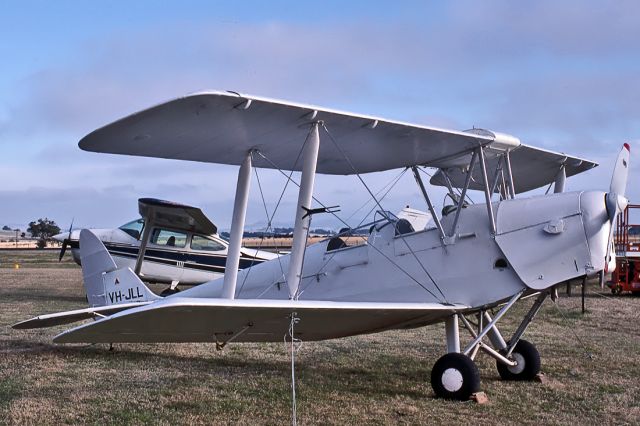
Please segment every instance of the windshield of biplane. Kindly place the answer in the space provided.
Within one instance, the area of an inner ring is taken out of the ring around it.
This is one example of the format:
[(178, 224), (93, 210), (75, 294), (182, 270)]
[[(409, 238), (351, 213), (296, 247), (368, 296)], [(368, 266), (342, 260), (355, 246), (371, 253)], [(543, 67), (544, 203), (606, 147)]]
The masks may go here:
[(136, 239), (139, 240), (142, 234), (142, 231), (144, 227), (144, 219), (139, 219), (126, 223), (118, 228), (131, 236)]

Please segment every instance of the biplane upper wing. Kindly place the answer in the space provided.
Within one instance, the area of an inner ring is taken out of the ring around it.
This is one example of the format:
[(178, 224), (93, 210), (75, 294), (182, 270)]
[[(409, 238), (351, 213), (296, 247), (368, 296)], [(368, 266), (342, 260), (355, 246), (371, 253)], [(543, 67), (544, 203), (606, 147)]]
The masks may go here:
[(229, 92), (203, 92), (176, 99), (136, 113), (96, 130), (83, 138), (79, 144), (81, 149), (89, 151), (237, 165), (241, 165), (250, 149), (258, 149), (270, 162), (256, 155), (252, 164), (257, 167), (300, 170), (302, 162), (297, 160), (311, 122), (323, 121), (340, 149), (328, 140), (320, 146), (317, 167), (317, 173), (344, 175), (379, 171), (419, 164), (429, 164), (466, 153), (482, 144), (489, 144), (494, 139), (484, 136), (415, 125), (270, 99), (240, 95)]
[(304, 340), (320, 340), (381, 331), (391, 329), (426, 325), (440, 321), (454, 313), (466, 310), (468, 306), (431, 303), (378, 303), (242, 299), (213, 299), (173, 297), (144, 306), (127, 310), (65, 332), (57, 336), (54, 341), (60, 343), (90, 342), (95, 343), (128, 342), (225, 342), (230, 340), (247, 342), (282, 341), (289, 329), (292, 313), (299, 319), (295, 325), (295, 336)]
[[(176, 99), (136, 113), (94, 131), (83, 138), (79, 143), (80, 149), (97, 152), (237, 165), (242, 164), (249, 150), (258, 150), (262, 155), (253, 156), (254, 167), (301, 170), (300, 152), (312, 122), (323, 122), (330, 135), (322, 135), (317, 164), (317, 173), (343, 175), (373, 172), (416, 165), (422, 165), (440, 168), (466, 165), (472, 151), (479, 146), (499, 144), (495, 133), (471, 131), (463, 132), (429, 127), (266, 98), (241, 95), (234, 92), (202, 92)], [(551, 162), (554, 166), (563, 160), (582, 162), (582, 166), (568, 169), (568, 175), (589, 169), (595, 163), (527, 146), (518, 150), (516, 162), (536, 171), (541, 161)], [(526, 186), (548, 184), (547, 176), (534, 173), (527, 177)], [(510, 137), (518, 145), (518, 139)]]
[[(597, 166), (595, 162), (522, 144), (510, 152), (510, 156), (515, 192), (520, 193), (525, 192), (553, 182), (563, 166), (567, 177), (575, 175)], [(445, 168), (452, 186), (460, 188), (464, 186), (466, 171), (459, 167)], [(480, 167), (474, 167), (469, 189), (484, 190)], [(438, 170), (430, 180), (431, 185), (446, 186), (443, 170)], [(487, 156), (487, 170), (495, 170), (497, 166), (498, 156)]]

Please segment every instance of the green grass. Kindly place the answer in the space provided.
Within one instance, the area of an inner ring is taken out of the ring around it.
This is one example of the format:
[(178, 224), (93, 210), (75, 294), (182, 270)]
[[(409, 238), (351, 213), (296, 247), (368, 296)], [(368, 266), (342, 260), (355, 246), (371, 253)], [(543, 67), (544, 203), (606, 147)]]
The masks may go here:
[[(298, 420), (302, 424), (443, 424), (472, 423), (509, 424), (640, 424), (640, 368), (636, 365), (640, 347), (640, 298), (627, 297), (607, 298), (593, 295), (597, 289), (591, 286), (587, 300), (588, 314), (581, 315), (579, 292), (574, 297), (558, 299), (562, 314), (548, 302), (524, 337), (537, 345), (542, 357), (542, 368), (548, 381), (544, 383), (501, 382), (493, 359), (481, 354), (477, 359), (483, 389), (490, 399), (487, 405), (435, 399), (428, 380), (432, 365), (444, 351), (444, 332), (441, 326), (405, 331), (397, 331), (323, 342), (304, 342), (296, 363)], [(0, 270), (0, 423), (17, 424), (218, 424), (222, 423), (269, 424), (290, 423), (290, 358), (283, 344), (232, 344), (218, 352), (213, 344), (119, 344), (110, 352), (107, 345), (53, 345), (51, 338), (67, 327), (21, 331), (8, 328), (11, 323), (42, 313), (85, 307), (80, 268), (61, 267), (49, 258), (41, 258), (48, 266)], [(500, 325), (505, 334), (512, 332), (529, 307), (530, 301), (516, 305)], [(22, 265), (32, 264), (34, 259), (23, 259)]]
[(63, 267), (67, 268), (76, 268), (77, 266), (72, 258), (70, 249), (68, 249), (61, 262), (58, 261), (60, 250), (3, 250), (0, 250), (0, 268), (14, 269), (16, 264), (21, 268), (51, 268), (49, 267), (59, 268)]

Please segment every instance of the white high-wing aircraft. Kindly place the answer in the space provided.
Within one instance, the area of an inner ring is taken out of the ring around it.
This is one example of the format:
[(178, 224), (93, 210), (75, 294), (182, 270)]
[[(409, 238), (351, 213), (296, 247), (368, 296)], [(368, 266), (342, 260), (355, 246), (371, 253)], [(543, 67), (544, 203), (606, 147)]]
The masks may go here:
[[(574, 278), (595, 275), (604, 269), (615, 216), (628, 203), (624, 197), (629, 161), (629, 146), (625, 144), (617, 160), (609, 192), (593, 191), (563, 192), (566, 177), (591, 169), (596, 163), (526, 145), (512, 136), (476, 129), (465, 132), (438, 129), (234, 93), (208, 92), (187, 96), (144, 110), (94, 131), (80, 141), (80, 148), (89, 151), (240, 165), (225, 277), (161, 299), (150, 292), (130, 268), (118, 268), (100, 240), (88, 230), (80, 233), (83, 278), (91, 308), (41, 316), (16, 324), (16, 328), (44, 327), (93, 317), (94, 321), (58, 334), (54, 342), (217, 342), (222, 346), (230, 342), (281, 341), (295, 325), (295, 338), (318, 340), (444, 323), (447, 351), (432, 368), (431, 384), (437, 396), (464, 400), (479, 389), (480, 377), (474, 360), (480, 349), (496, 359), (500, 376), (507, 380), (531, 380), (540, 370), (540, 356), (534, 345), (520, 338), (556, 285)], [(345, 247), (335, 237), (305, 248), (307, 230), (313, 213), (329, 210), (323, 206), (311, 209), (315, 174), (356, 175), (366, 187), (360, 174), (397, 168), (411, 168), (435, 226), (416, 229), (381, 208), (365, 245)], [(252, 167), (301, 171), (291, 254), (237, 272)], [(460, 200), (441, 217), (437, 215), (421, 176), (421, 167), (439, 168), (430, 183), (447, 186), (452, 199)], [(534, 295), (532, 306), (512, 336), (504, 336), (497, 325), (517, 300)], [(519, 193), (554, 182), (555, 193), (527, 198), (514, 198)], [(487, 203), (469, 205), (464, 202), (468, 189), (483, 191)], [(470, 342), (462, 347), (458, 326), (470, 332)]]
[[(178, 284), (195, 285), (221, 277), (224, 273), (228, 247), (228, 242), (219, 235), (216, 227), (199, 208), (162, 200), (147, 198), (142, 198), (137, 201), (141, 218), (114, 229), (90, 229), (106, 247), (118, 268), (131, 268), (143, 281), (171, 284), (161, 295), (171, 294), (177, 291)], [(62, 242), (61, 260), (68, 246), (71, 250), (73, 259), (81, 266), (81, 257), (79, 247), (80, 229), (58, 234), (52, 238)], [(276, 253), (242, 247), (239, 268), (243, 269), (277, 257)]]

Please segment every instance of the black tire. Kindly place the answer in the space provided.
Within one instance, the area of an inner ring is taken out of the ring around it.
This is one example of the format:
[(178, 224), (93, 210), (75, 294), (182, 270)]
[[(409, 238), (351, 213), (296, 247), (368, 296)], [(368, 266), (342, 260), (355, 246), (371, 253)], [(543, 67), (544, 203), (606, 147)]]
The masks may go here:
[(497, 369), (500, 375), (503, 380), (522, 381), (531, 381), (537, 376), (540, 371), (541, 362), (539, 352), (533, 344), (525, 340), (519, 340), (512, 353), (512, 358), (518, 361), (518, 365), (511, 367), (497, 361)]
[(179, 292), (181, 291), (177, 288), (172, 290), (170, 287), (161, 292), (160, 295), (161, 297), (165, 297)]
[(437, 360), (431, 372), (431, 385), (437, 397), (464, 401), (469, 399), (472, 394), (478, 392), (480, 388), (480, 377), (479, 372), (474, 362), (467, 356), (461, 353), (448, 353)]

